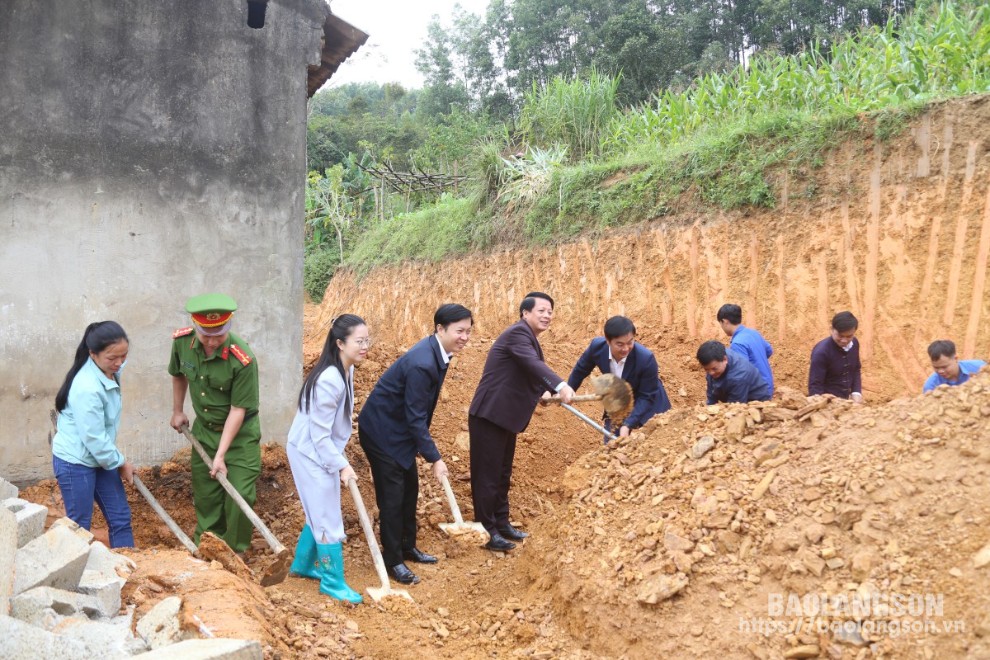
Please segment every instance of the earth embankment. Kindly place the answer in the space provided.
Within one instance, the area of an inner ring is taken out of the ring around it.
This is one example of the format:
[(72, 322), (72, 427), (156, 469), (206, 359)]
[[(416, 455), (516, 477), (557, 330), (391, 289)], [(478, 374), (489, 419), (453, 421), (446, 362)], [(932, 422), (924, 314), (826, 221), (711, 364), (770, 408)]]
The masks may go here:
[[(695, 348), (704, 340), (723, 337), (714, 314), (725, 301), (742, 305), (745, 324), (760, 329), (774, 346), (773, 365), (777, 381), (800, 390), (806, 385), (808, 355), (814, 343), (827, 335), (832, 314), (848, 308), (860, 319), (865, 397), (876, 402), (918, 391), (929, 370), (925, 348), (935, 338), (953, 338), (963, 357), (990, 355), (990, 330), (986, 275), (990, 246), (990, 96), (977, 96), (933, 106), (898, 137), (885, 141), (870, 139), (836, 146), (819, 170), (774, 173), (779, 203), (775, 210), (711, 211), (684, 202), (685, 211), (607, 235), (554, 246), (511, 248), (450, 261), (379, 268), (362, 278), (352, 273), (339, 273), (330, 283), (307, 348), (317, 352), (328, 320), (346, 310), (365, 316), (378, 340), (405, 347), (428, 332), (433, 310), (442, 302), (461, 302), (476, 313), (476, 336), (492, 338), (517, 316), (518, 301), (528, 290), (545, 290), (556, 299), (555, 321), (542, 342), (549, 356), (567, 351), (566, 361), (574, 362), (577, 347), (599, 332), (605, 319), (617, 313), (634, 319), (642, 342), (656, 352), (663, 378), (690, 365)], [(696, 401), (699, 371), (685, 384)]]

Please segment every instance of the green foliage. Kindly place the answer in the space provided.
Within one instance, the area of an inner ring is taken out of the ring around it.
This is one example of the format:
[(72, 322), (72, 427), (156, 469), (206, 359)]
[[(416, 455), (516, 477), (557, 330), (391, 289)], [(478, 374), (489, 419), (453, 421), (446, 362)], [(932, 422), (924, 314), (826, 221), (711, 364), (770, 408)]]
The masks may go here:
[(726, 74), (712, 73), (701, 77), (686, 92), (665, 91), (651, 104), (629, 112), (614, 123), (607, 144), (613, 153), (620, 153), (644, 143), (672, 141), (690, 135), (703, 125), (779, 111), (826, 113), (866, 112), (902, 104), (910, 100), (990, 90), (990, 7), (984, 6), (961, 14), (952, 4), (942, 5), (933, 17), (918, 13), (899, 26), (893, 19), (886, 26), (869, 28), (855, 38), (837, 42), (824, 49), (816, 44), (796, 56), (754, 57), (748, 68), (738, 67)]
[[(461, 109), (456, 109), (448, 115), (440, 117), (437, 122), (429, 127), (426, 137), (422, 145), (411, 151), (410, 160), (420, 168), (451, 172), (458, 163), (463, 164), (480, 142), (493, 133), (495, 129), (485, 116), (477, 113), (472, 114)], [(460, 173), (463, 174), (463, 165), (460, 165)]]
[(304, 260), (304, 274), (303, 281), (304, 289), (311, 301), (318, 303), (322, 301), (326, 289), (339, 264), (340, 256), (335, 247), (321, 247), (307, 251)]
[(501, 158), (500, 171), (498, 176), (501, 183), (498, 194), (494, 201), (498, 205), (503, 207), (507, 213), (519, 212), (531, 208), (535, 202), (545, 195), (549, 189), (553, 173), (565, 163), (567, 156), (567, 148), (556, 146), (548, 149), (530, 148), (525, 155), (514, 155), (508, 158)]
[(526, 96), (520, 120), (520, 131), (523, 139), (530, 143), (549, 147), (560, 145), (568, 150), (572, 159), (578, 161), (599, 155), (604, 135), (617, 114), (616, 97), (620, 76), (610, 77), (592, 70), (585, 79), (566, 80), (558, 76), (544, 87), (538, 87), (535, 82)]
[(710, 72), (723, 72), (756, 51), (795, 54), (817, 41), (826, 51), (837, 36), (867, 25), (880, 25), (911, 10), (916, 0), (668, 0), (661, 3), (637, 0), (491, 0), (483, 18), (456, 8), (448, 24), (442, 25), (435, 16), (424, 47), (418, 52), (417, 65), (426, 78), (428, 90), (443, 96), (454, 90), (467, 96), (467, 107), (500, 118), (508, 117), (517, 101), (535, 84), (543, 87), (556, 77), (568, 79), (592, 68), (610, 75), (622, 74), (618, 94), (623, 103), (643, 103), (661, 90)]
[(375, 224), (365, 233), (346, 260), (349, 264), (362, 271), (377, 265), (411, 259), (439, 260), (446, 257), (485, 247), (488, 242), (488, 231), (477, 215), (477, 209), (470, 199), (455, 198), (445, 195), (435, 203), (411, 213), (397, 215)]
[(310, 115), (307, 125), (307, 153), (309, 169), (320, 172), (346, 160), (350, 154), (363, 155), (370, 151), (375, 158), (405, 163), (408, 153), (422, 144), (428, 132), (428, 124), (418, 119), (415, 113), (422, 94), (418, 91), (408, 91), (396, 83), (381, 85), (369, 83), (354, 83), (318, 92), (309, 102)]

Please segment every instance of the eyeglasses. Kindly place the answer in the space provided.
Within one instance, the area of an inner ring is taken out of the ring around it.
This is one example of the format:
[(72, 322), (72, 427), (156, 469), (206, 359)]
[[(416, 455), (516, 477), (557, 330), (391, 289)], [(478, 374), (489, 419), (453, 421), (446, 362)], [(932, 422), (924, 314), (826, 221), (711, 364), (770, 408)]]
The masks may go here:
[(357, 339), (353, 340), (356, 345), (360, 348), (364, 348), (366, 349), (371, 347), (373, 343), (373, 339), (369, 337), (365, 339)]

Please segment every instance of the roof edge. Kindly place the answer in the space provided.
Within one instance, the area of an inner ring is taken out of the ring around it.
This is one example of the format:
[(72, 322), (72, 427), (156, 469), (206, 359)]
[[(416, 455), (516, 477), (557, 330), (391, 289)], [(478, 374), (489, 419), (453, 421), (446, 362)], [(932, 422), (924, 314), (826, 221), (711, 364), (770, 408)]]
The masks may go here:
[(331, 13), (328, 13), (323, 25), (323, 32), (321, 52), (321, 61), (319, 65), (309, 65), (308, 70), (308, 97), (312, 97), (316, 92), (336, 71), (342, 62), (359, 49), (370, 36)]

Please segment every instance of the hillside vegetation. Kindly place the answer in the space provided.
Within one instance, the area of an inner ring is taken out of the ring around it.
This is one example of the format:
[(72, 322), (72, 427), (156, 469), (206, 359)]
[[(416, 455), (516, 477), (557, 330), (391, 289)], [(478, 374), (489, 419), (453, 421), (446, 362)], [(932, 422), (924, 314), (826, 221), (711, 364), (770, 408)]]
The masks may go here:
[[(311, 190), (336, 176), (337, 221), (312, 194), (310, 222), (316, 232), (338, 227), (333, 259), (317, 277), (308, 258), (308, 291), (318, 299), (334, 267), (345, 265), (361, 271), (380, 264), (410, 259), (436, 260), (501, 244), (535, 244), (661, 217), (685, 206), (728, 209), (749, 205), (772, 208), (782, 200), (774, 179), (784, 171), (791, 177), (790, 196), (815, 197), (813, 170), (824, 162), (829, 149), (856, 135), (885, 140), (901, 132), (908, 119), (934, 100), (990, 91), (990, 7), (967, 2), (947, 2), (871, 27), (840, 40), (813, 42), (794, 55), (775, 55), (763, 50), (729, 71), (703, 74), (680, 92), (668, 87), (644, 104), (620, 108), (622, 74), (611, 75), (594, 70), (578, 77), (556, 77), (543, 84), (534, 83), (522, 97), (517, 120), (485, 128), (479, 116), (461, 113), (441, 131), (435, 129), (411, 162), (430, 162), (446, 143), (469, 180), (438, 198), (396, 199), (370, 178), (358, 183), (362, 170), (353, 155), (325, 177), (314, 175)], [(374, 213), (368, 213), (367, 189), (374, 189)]]

